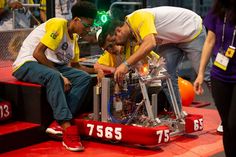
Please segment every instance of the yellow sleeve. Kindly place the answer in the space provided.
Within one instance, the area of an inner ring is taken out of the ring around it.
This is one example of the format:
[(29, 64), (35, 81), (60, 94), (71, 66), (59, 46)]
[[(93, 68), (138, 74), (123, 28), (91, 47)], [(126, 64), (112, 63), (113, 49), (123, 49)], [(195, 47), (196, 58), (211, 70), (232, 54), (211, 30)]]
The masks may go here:
[[(38, 8), (41, 10), (47, 11), (46, 10), (46, 0), (40, 0), (39, 4), (43, 6), (41, 6)], [(28, 0), (28, 3), (31, 4), (37, 4), (39, 3), (35, 3), (34, 0)]]
[(61, 41), (66, 30), (66, 26), (67, 22), (65, 19), (61, 19), (53, 18), (46, 22), (45, 31), (46, 31), (44, 36), (42, 37), (41, 42), (49, 48), (53, 50), (56, 50), (58, 47)]
[(41, 11), (42, 10), (46, 11), (46, 0), (40, 0), (40, 5), (41, 5), (43, 6), (39, 7)]
[(73, 34), (73, 38), (74, 50), (74, 58), (70, 61), (73, 62), (79, 62), (80, 56), (80, 51), (78, 43), (78, 35), (77, 34)]
[(156, 53), (153, 51), (152, 51), (147, 55), (151, 57), (156, 57), (158, 59), (161, 57)]
[(5, 8), (6, 5), (5, 0), (0, 0), (0, 9), (1, 9)]
[(104, 52), (100, 57), (97, 62), (102, 65), (108, 66), (111, 67), (115, 67), (115, 63), (114, 58), (108, 51), (104, 51)]
[(73, 34), (73, 38), (74, 48), (74, 58), (72, 58), (71, 62), (74, 63), (75, 63), (79, 62), (80, 56), (80, 51), (78, 43), (78, 38), (79, 38), (77, 34)]
[(144, 37), (150, 34), (157, 34), (157, 33), (154, 20), (155, 19), (154, 15), (148, 12), (141, 10), (139, 10), (127, 16), (126, 18), (128, 21), (128, 22), (133, 30), (140, 35), (141, 39), (144, 39)]

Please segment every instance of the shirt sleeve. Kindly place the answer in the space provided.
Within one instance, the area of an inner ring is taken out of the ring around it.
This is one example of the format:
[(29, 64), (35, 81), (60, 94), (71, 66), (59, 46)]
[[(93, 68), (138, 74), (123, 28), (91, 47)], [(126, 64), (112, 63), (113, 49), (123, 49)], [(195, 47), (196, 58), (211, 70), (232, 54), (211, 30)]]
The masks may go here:
[(47, 22), (45, 27), (45, 31), (46, 31), (44, 36), (42, 37), (41, 42), (53, 51), (57, 49), (63, 37), (66, 27), (66, 20), (59, 20), (55, 18), (52, 19), (48, 21)]
[(112, 56), (108, 51), (104, 51), (104, 52), (100, 57), (97, 62), (102, 65), (103, 65), (111, 67), (115, 67), (115, 64)]
[(42, 6), (38, 8), (40, 8), (40, 10), (42, 10), (46, 11), (46, 0), (41, 0), (40, 3)]
[(73, 34), (73, 38), (74, 52), (74, 58), (70, 61), (73, 62), (79, 62), (80, 56), (80, 51), (78, 43), (78, 35), (77, 34)]
[(143, 38), (150, 34), (157, 34), (157, 33), (154, 20), (154, 15), (149, 12), (143, 11), (144, 10), (139, 10), (127, 16), (127, 19), (131, 27), (134, 31), (140, 35), (141, 39), (145, 39)]
[(158, 59), (161, 57), (158, 55), (158, 54), (153, 51), (152, 51), (148, 54), (151, 58), (154, 57)]
[(216, 31), (216, 22), (217, 18), (216, 15), (213, 14), (212, 9), (211, 12), (210, 10), (204, 19), (203, 23), (205, 27), (215, 33)]
[(6, 5), (4, 0), (3, 0), (1, 1), (0, 2), (0, 9), (4, 9), (5, 5)]

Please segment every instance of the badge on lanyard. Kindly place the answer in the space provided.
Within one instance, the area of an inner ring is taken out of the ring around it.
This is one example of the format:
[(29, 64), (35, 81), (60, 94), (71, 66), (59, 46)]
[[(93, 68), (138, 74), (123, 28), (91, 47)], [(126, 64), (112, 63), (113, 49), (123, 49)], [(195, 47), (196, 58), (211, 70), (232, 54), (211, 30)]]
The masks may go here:
[(225, 56), (221, 53), (218, 53), (214, 62), (214, 65), (221, 69), (225, 71), (227, 68), (229, 62), (229, 58)]
[(232, 58), (235, 52), (235, 47), (231, 46), (230, 45), (225, 54), (226, 57)]

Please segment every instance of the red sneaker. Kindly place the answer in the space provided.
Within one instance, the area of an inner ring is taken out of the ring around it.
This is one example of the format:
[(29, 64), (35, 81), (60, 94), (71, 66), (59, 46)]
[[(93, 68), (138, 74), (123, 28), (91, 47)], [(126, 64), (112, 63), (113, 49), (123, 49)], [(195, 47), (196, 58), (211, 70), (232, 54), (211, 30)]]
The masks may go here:
[(79, 133), (78, 130), (77, 126), (71, 126), (69, 127), (64, 131), (63, 136), (63, 141), (62, 143), (64, 147), (68, 150), (73, 151), (83, 151), (84, 149), (84, 148), (81, 142), (80, 141)]
[(55, 138), (61, 140), (62, 140), (63, 128), (55, 121), (54, 120), (46, 130), (46, 133), (50, 134), (48, 135), (51, 136), (53, 138)]

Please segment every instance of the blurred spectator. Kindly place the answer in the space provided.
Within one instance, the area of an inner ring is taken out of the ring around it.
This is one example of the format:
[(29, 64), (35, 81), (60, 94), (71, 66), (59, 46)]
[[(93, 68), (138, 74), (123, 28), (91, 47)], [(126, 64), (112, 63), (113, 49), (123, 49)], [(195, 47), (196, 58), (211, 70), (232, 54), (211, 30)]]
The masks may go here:
[[(35, 25), (39, 25), (37, 24), (42, 23), (46, 21), (47, 20), (46, 11), (46, 0), (30, 0), (29, 3), (32, 4), (39, 4), (42, 6), (38, 7), (34, 7), (30, 9), (30, 10), (33, 15), (32, 17), (33, 17), (31, 20), (31, 27)], [(36, 19), (34, 19), (35, 16)]]
[(46, 0), (17, 0), (19, 1), (23, 4), (39, 4), (42, 6), (40, 7), (33, 7), (27, 8), (29, 7), (24, 7), (20, 9), (16, 9), (14, 10), (13, 23), (13, 28), (31, 28), (36, 26), (46, 21)]
[(9, 1), (5, 0), (1, 0), (0, 3), (0, 30), (6, 30), (10, 28), (11, 29), (13, 25), (12, 24), (12, 12), (9, 10), (14, 9), (18, 9), (23, 7), (21, 3), (17, 1), (12, 2), (8, 0)]
[(56, 14), (55, 12), (56, 15), (54, 16), (63, 18), (67, 19), (67, 20), (72, 18), (71, 9), (71, 8), (73, 5), (74, 4), (80, 0), (56, 0), (55, 3), (55, 10)]
[[(0, 30), (6, 30), (16, 28), (26, 28), (33, 27), (36, 25), (38, 25), (43, 22), (46, 21), (46, 0), (20, 0), (16, 1), (6, 0), (1, 0), (0, 3)], [(38, 4), (38, 3), (42, 5), (41, 7), (37, 8), (34, 7), (30, 9), (28, 8), (23, 7), (23, 4)], [(14, 13), (14, 19), (13, 16), (13, 11)]]

